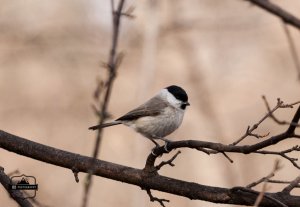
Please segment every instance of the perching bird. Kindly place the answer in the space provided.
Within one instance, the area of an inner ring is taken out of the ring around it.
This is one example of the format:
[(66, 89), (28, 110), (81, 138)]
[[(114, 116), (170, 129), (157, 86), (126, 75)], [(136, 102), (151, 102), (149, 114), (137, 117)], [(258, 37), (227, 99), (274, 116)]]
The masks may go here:
[(119, 124), (123, 124), (132, 128), (139, 133), (148, 138), (157, 146), (159, 146), (155, 139), (160, 139), (168, 142), (170, 141), (164, 138), (164, 137), (170, 134), (174, 131), (181, 125), (185, 111), (186, 107), (190, 105), (188, 101), (188, 96), (184, 89), (176, 85), (172, 85), (163, 89), (156, 95), (148, 101), (112, 122), (101, 125), (92, 126), (88, 129), (94, 130)]

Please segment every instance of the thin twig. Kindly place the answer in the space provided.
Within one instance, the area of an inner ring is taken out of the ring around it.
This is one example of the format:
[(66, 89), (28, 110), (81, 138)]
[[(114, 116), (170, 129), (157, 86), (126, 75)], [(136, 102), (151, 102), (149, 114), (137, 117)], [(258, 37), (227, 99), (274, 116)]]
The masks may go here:
[[(125, 0), (120, 0), (118, 6), (117, 10), (115, 12), (114, 6), (114, 2), (115, 1), (111, 0), (112, 18), (113, 23), (112, 42), (108, 63), (108, 67), (109, 73), (108, 79), (105, 84), (106, 89), (103, 101), (100, 101), (100, 108), (99, 125), (101, 126), (104, 122), (106, 117), (108, 104), (109, 101), (114, 79), (115, 79), (117, 67), (120, 65), (123, 55), (117, 55), (117, 51), (119, 32), (120, 25), (122, 13), (123, 8)], [(86, 182), (84, 190), (84, 194), (83, 198), (82, 207), (87, 207), (88, 197), (92, 180), (93, 168), (95, 161), (98, 156), (101, 142), (102, 138), (102, 128), (100, 128), (97, 133), (96, 140), (94, 147), (93, 156), (94, 159), (91, 163), (91, 169), (89, 173), (86, 178)], [(98, 91), (98, 86), (97, 89)]]
[(78, 184), (79, 181), (79, 179), (78, 175), (79, 171), (75, 166), (72, 170), (73, 174), (74, 174), (75, 180)]
[(149, 197), (151, 202), (155, 202), (155, 201), (159, 203), (162, 207), (166, 207), (165, 206), (164, 202), (171, 202), (169, 200), (165, 199), (161, 199), (153, 196), (150, 189), (146, 189), (146, 191)]
[(208, 155), (210, 155), (212, 153), (219, 153), (217, 151), (211, 150), (206, 149), (202, 147), (195, 148), (198, 149), (196, 150), (203, 152)]
[[(287, 121), (282, 121), (276, 118), (274, 114), (272, 112), (269, 117), (278, 124), (281, 125), (293, 125), (299, 127), (300, 125), (300, 124), (296, 123), (292, 123)], [(269, 112), (271, 111), (270, 106), (265, 95), (263, 95), (262, 98), (265, 104), (268, 111)], [(300, 103), (300, 101), (296, 102), (295, 102), (289, 105), (293, 105), (292, 106)]]
[[(259, 125), (269, 117), (273, 116), (272, 115), (277, 109), (282, 108), (293, 108), (293, 106), (299, 104), (300, 102), (300, 101), (295, 102), (290, 104), (284, 104), (284, 102), (279, 99), (278, 97), (276, 106), (272, 109), (270, 111), (270, 107), (268, 110), (268, 113), (260, 119), (257, 123), (250, 127), (249, 125), (247, 128), (245, 134), (238, 139), (234, 142), (233, 141), (232, 145), (236, 145), (249, 136), (253, 136), (257, 138), (261, 138), (265, 137), (269, 135), (269, 133), (268, 133), (265, 135), (261, 135), (253, 134), (252, 132), (256, 129), (257, 129)], [(264, 97), (263, 98), (264, 100)]]
[(181, 152), (182, 151), (177, 151), (177, 153), (170, 159), (166, 161), (162, 161), (159, 165), (155, 166), (156, 171), (158, 171), (165, 165), (171, 165), (169, 166), (173, 167), (176, 165), (174, 164), (173, 163), (173, 162), (176, 158)]
[[(289, 184), (293, 181), (288, 181), (276, 180), (270, 179), (266, 182), (270, 183), (279, 184)], [(296, 188), (300, 188), (300, 184), (299, 184), (294, 187)]]
[(212, 154), (216, 154), (220, 153), (231, 163), (235, 162), (223, 151), (212, 150), (203, 148), (204, 147), (197, 147), (196, 149), (199, 151), (201, 151), (208, 155)]
[(297, 52), (297, 50), (295, 46), (295, 43), (289, 30), (288, 27), (285, 22), (282, 22), (283, 28), (286, 35), (289, 46), (289, 47), (294, 64), (296, 69), (298, 73), (298, 78), (300, 81), (300, 63), (299, 56)]
[(272, 169), (271, 173), (267, 175), (267, 176), (260, 179), (259, 180), (247, 185), (246, 187), (248, 188), (252, 188), (263, 182), (267, 182), (271, 177), (274, 177), (276, 172), (282, 168), (280, 165), (280, 161), (278, 160), (276, 160), (274, 164), (273, 171)]
[(254, 207), (259, 207), (259, 205), (262, 201), (263, 197), (264, 199), (265, 193), (267, 190), (267, 186), (265, 181), (262, 188), (262, 189), (257, 198), (255, 202)]
[(231, 163), (233, 163), (233, 161), (225, 152), (221, 152), (227, 160)]
[(264, 116), (255, 124), (252, 127), (248, 126), (244, 135), (240, 137), (237, 141), (233, 142), (232, 145), (237, 145), (239, 143), (248, 136), (250, 135), (254, 135), (251, 133), (256, 129), (257, 129), (260, 124), (266, 119), (274, 112), (279, 108), (280, 108), (280, 104), (281, 105), (284, 103), (279, 100), (278, 99), (277, 105)]
[(290, 194), (291, 191), (299, 185), (300, 180), (300, 176), (299, 176), (293, 180), (288, 186), (284, 188), (282, 192), (288, 194)]
[(265, 10), (280, 18), (281, 19), (286, 23), (295, 27), (296, 28), (300, 29), (300, 19), (293, 15), (288, 12), (275, 4), (268, 0), (246, 0)]
[(277, 152), (275, 151), (259, 150), (253, 153), (262, 154), (267, 154), (278, 155), (286, 159), (292, 163), (296, 168), (300, 169), (300, 166), (295, 162), (298, 161), (298, 158), (294, 158), (290, 157), (287, 155), (285, 154), (296, 151), (300, 151), (300, 147), (297, 145), (289, 149)]

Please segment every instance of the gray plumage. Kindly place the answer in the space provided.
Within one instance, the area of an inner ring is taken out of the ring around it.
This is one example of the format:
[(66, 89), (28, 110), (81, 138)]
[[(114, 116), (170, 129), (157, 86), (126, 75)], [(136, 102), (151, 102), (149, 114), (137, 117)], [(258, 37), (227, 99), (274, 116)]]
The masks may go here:
[(178, 128), (181, 124), (184, 116), (185, 108), (189, 103), (187, 102), (187, 96), (183, 96), (186, 100), (186, 101), (179, 100), (171, 93), (166, 89), (162, 90), (155, 96), (143, 104), (127, 113), (114, 121), (109, 123), (106, 123), (101, 126), (98, 125), (90, 127), (89, 129), (94, 130), (119, 124), (123, 124), (132, 128), (144, 136), (150, 139), (154, 144), (159, 145), (153, 139), (161, 139), (167, 141), (164, 137), (170, 134)]

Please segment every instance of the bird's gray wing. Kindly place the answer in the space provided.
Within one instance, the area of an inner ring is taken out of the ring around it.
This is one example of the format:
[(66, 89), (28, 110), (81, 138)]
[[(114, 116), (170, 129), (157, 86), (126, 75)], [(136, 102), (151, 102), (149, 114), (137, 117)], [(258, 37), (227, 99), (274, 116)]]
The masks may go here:
[(151, 116), (156, 116), (160, 114), (164, 109), (166, 106), (167, 108), (167, 104), (160, 99), (161, 98), (154, 97), (142, 105), (135, 109), (134, 109), (126, 114), (117, 119), (116, 121), (129, 121), (137, 119), (142, 117)]

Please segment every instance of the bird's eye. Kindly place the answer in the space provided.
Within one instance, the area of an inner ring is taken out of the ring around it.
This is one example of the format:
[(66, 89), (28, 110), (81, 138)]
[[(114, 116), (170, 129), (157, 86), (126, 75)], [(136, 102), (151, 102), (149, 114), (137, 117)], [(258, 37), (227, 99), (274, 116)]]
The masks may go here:
[(180, 108), (184, 110), (186, 109), (186, 107), (190, 105), (189, 102), (185, 102), (181, 104)]

